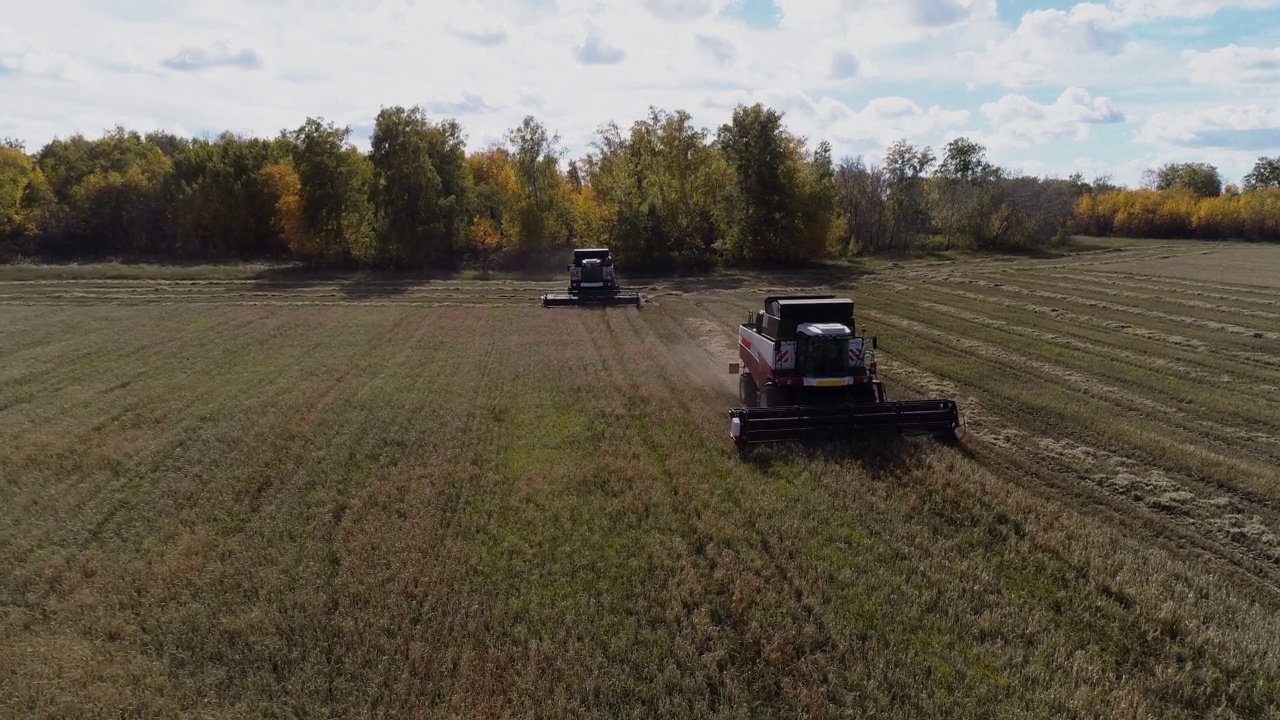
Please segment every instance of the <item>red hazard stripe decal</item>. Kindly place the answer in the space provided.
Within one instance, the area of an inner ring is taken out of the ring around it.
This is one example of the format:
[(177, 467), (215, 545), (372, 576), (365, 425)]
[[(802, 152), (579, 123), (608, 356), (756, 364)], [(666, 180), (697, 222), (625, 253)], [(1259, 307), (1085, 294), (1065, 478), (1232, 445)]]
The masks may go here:
[(745, 348), (749, 350), (752, 348), (751, 342), (745, 338), (740, 339), (740, 344)]

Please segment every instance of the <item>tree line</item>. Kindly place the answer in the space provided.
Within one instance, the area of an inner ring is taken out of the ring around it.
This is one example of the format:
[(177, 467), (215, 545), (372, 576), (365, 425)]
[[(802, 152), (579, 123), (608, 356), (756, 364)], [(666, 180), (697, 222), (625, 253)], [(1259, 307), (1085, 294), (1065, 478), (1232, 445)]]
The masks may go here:
[(556, 134), (531, 115), (492, 146), (468, 152), (463, 128), (454, 118), (431, 119), (421, 107), (384, 107), (376, 117), (367, 153), (351, 143), (351, 129), (317, 117), (268, 139), (225, 133), (211, 140), (116, 128), (93, 140), (78, 134), (53, 140), (32, 154), (12, 138), (0, 143), (0, 245), (8, 255), (72, 258), (127, 256), (180, 260), (289, 258), (318, 266), (453, 269), (465, 265), (509, 269), (525, 268), (576, 246), (609, 246), (625, 268), (639, 272), (704, 270), (716, 266), (796, 265), (863, 254), (905, 253), (924, 246), (1002, 250), (1043, 247), (1072, 233), (1160, 237), (1280, 238), (1280, 159), (1261, 158), (1240, 189), (1224, 184), (1215, 167), (1197, 163), (1171, 164), (1150, 173), (1143, 189), (1119, 188), (1103, 177), (1042, 178), (1009, 171), (988, 161), (983, 145), (961, 136), (939, 151), (900, 140), (876, 163), (857, 156), (834, 161), (829, 142), (810, 143), (786, 128), (782, 113), (759, 104), (736, 107), (728, 121), (713, 130), (695, 127), (688, 112), (654, 109), (630, 126), (603, 125), (584, 157), (567, 159)]
[(1145, 172), (1141, 189), (1084, 194), (1079, 200), (1069, 228), (1070, 232), (1092, 235), (1155, 238), (1242, 239), (1260, 241), (1280, 241), (1280, 158), (1259, 157), (1251, 171), (1243, 177), (1241, 186), (1225, 182), (1217, 168), (1207, 163), (1171, 163)]

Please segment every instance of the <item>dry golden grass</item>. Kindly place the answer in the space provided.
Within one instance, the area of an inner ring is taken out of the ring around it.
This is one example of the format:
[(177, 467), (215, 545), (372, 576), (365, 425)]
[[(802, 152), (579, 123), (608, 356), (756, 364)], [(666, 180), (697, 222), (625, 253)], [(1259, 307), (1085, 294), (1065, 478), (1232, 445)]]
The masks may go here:
[(1228, 286), (1241, 285), (1273, 289), (1280, 286), (1280, 247), (1273, 245), (1253, 245), (1234, 243), (1222, 243), (1222, 248), (1207, 248), (1209, 252), (1198, 254), (1178, 254), (1171, 257), (1120, 263), (1101, 268), (1103, 272), (1131, 273), (1146, 276), (1166, 277), (1191, 280), (1208, 285), (1222, 283)]
[(734, 326), (770, 290), (808, 291), (804, 277), (651, 282), (644, 310), (542, 310), (539, 285), (525, 282), (262, 281), (234, 272), (59, 278), (37, 267), (0, 274), (0, 651), (0, 715), (18, 717), (184, 716), (205, 717), (479, 717), (539, 716), (1264, 717), (1280, 706), (1280, 490), (1274, 470), (1280, 457), (1280, 375), (1272, 333), (1280, 289), (1151, 276), (1117, 284), (1107, 264), (1188, 252), (1205, 264), (1219, 245), (1148, 244), (1052, 259), (903, 263), (841, 285), (881, 343), (881, 368), (895, 397), (945, 394), (961, 399), (972, 433), (959, 449), (913, 440), (877, 447), (765, 448), (744, 462), (730, 448), (724, 411), (735, 402)]

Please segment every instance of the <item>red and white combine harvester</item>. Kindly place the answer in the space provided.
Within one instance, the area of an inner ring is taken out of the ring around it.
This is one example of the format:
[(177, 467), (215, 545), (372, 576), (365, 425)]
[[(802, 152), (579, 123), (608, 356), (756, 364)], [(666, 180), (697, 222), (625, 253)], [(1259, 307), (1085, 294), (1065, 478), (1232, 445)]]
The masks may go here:
[(645, 302), (643, 296), (638, 292), (621, 290), (610, 251), (606, 248), (579, 248), (574, 250), (572, 263), (568, 266), (569, 284), (567, 292), (547, 292), (540, 297), (543, 307), (557, 307), (591, 305), (633, 305), (639, 307)]
[(740, 373), (739, 397), (743, 407), (730, 409), (730, 435), (741, 452), (752, 444), (795, 441), (817, 436), (856, 436), (863, 433), (887, 432), (905, 435), (932, 435), (944, 441), (957, 441), (964, 431), (956, 401), (950, 399), (888, 400), (877, 372), (874, 354), (878, 341), (854, 333), (854, 301), (829, 295), (769, 297), (739, 328), (740, 364), (732, 363), (730, 373)]

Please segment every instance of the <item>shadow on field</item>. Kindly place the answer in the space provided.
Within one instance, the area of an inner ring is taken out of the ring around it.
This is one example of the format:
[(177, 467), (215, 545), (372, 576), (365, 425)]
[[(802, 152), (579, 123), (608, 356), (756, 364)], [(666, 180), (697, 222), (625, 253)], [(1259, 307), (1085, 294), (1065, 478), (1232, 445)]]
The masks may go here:
[(263, 292), (284, 292), (311, 289), (332, 289), (342, 293), (345, 298), (354, 300), (387, 298), (404, 294), (411, 290), (444, 278), (445, 274), (436, 274), (425, 272), (408, 273), (398, 272), (357, 272), (296, 267), (266, 269), (254, 276), (250, 291)]
[(685, 276), (638, 278), (634, 280), (634, 284), (662, 288), (684, 293), (715, 291), (749, 290), (762, 287), (779, 286), (809, 289), (835, 288), (853, 285), (855, 281), (864, 276), (873, 274), (874, 270), (858, 265), (850, 265), (837, 268), (824, 266), (807, 269), (779, 271), (764, 271), (735, 274), (710, 274), (702, 276)]
[[(930, 446), (941, 444), (928, 437), (905, 437), (894, 435), (880, 436), (866, 436), (856, 439), (820, 439), (754, 447), (743, 457), (744, 461), (762, 470), (768, 470), (776, 464), (791, 463), (802, 461), (834, 462), (838, 463), (855, 462), (869, 473), (883, 473), (892, 471), (910, 460), (930, 451)], [(962, 444), (948, 444), (946, 444), (967, 457), (972, 457), (972, 453)]]

